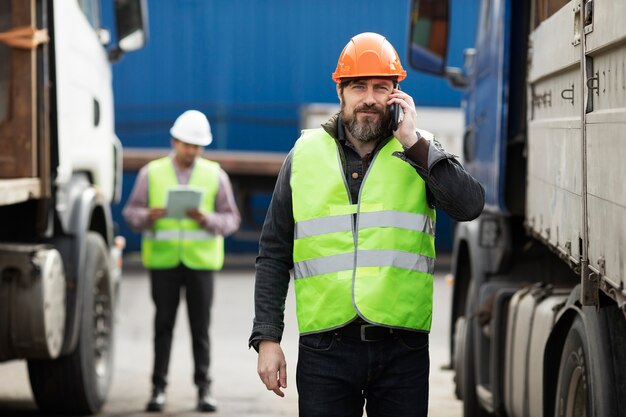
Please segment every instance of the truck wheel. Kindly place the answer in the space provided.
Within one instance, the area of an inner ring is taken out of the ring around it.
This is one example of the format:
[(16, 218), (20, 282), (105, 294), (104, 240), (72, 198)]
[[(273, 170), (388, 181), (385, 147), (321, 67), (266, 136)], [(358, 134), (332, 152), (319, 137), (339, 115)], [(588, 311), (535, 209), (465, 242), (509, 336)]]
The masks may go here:
[(454, 372), (455, 394), (458, 399), (463, 399), (463, 375), (464, 361), (466, 328), (467, 328), (465, 316), (459, 316), (455, 322), (454, 345)]
[[(624, 410), (617, 404), (620, 400), (620, 389), (615, 389), (621, 385), (615, 381), (614, 370), (623, 369), (609, 349), (605, 350), (613, 341), (618, 334), (614, 332), (611, 338), (602, 328), (618, 326), (618, 320), (624, 320), (617, 308), (612, 307), (618, 314), (607, 320), (608, 308), (586, 314), (586, 322), (581, 316), (577, 316), (574, 320), (565, 341), (560, 362), (556, 393), (555, 416), (560, 417), (574, 417), (581, 416), (596, 417), (625, 415)], [(614, 345), (619, 347), (619, 342)]]
[(465, 342), (463, 350), (463, 360), (461, 365), (462, 369), (462, 382), (461, 386), (463, 403), (463, 417), (486, 417), (491, 416), (480, 405), (478, 400), (476, 391), (475, 364), (472, 326), (477, 318), (471, 318), (466, 322), (465, 329)]
[(106, 245), (99, 234), (91, 232), (86, 236), (85, 258), (86, 264), (83, 298), (81, 304), (80, 332), (76, 349), (70, 354), (54, 360), (32, 360), (28, 362), (29, 377), (32, 389), (37, 405), (42, 411), (75, 415), (93, 414), (99, 411), (108, 393), (111, 379), (113, 360), (113, 308), (110, 280), (111, 279)]

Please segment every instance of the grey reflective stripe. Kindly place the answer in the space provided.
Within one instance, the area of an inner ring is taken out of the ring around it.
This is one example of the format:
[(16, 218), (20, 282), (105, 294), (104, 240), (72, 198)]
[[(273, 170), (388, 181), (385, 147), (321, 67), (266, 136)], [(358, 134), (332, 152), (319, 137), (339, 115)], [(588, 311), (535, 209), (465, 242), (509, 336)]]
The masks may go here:
[(352, 230), (352, 214), (348, 214), (344, 215), (340, 215), (330, 216), (301, 221), (296, 223), (294, 234), (295, 239), (303, 238), (322, 234), (326, 234), (335, 232), (350, 231)]
[(378, 211), (372, 212), (359, 213), (359, 220), (358, 224), (360, 229), (374, 227), (394, 227), (421, 232), (432, 235), (434, 234), (434, 223), (432, 219), (426, 215), (397, 211)]
[[(432, 235), (434, 235), (434, 223), (432, 219), (426, 215), (404, 212), (387, 210), (389, 211), (363, 212), (359, 213), (359, 229), (378, 227), (393, 227), (416, 231)], [(302, 221), (296, 223), (294, 232), (295, 239), (336, 232), (350, 231), (352, 228), (352, 214), (329, 216)]]
[[(388, 250), (358, 250), (357, 267), (395, 267), (433, 275), (435, 259), (426, 256), (408, 252)], [(352, 252), (344, 254), (322, 257), (295, 263), (294, 268), (294, 275), (296, 279), (353, 269), (354, 267), (354, 256)]]
[(216, 235), (214, 235), (202, 230), (185, 231), (176, 229), (177, 230), (166, 230), (148, 231), (143, 233), (143, 237), (147, 239), (156, 240), (199, 240), (197, 241), (214, 239)]
[(180, 239), (180, 230), (158, 230), (156, 231), (147, 231), (143, 233), (143, 237), (148, 239), (155, 240), (175, 240)]
[(358, 250), (357, 267), (385, 266), (394, 267), (432, 274), (434, 273), (435, 258), (408, 252), (389, 250)]
[(347, 270), (352, 270), (354, 267), (354, 253), (352, 252), (347, 253), (322, 257), (304, 261), (296, 262), (294, 265), (294, 275), (295, 279), (303, 278), (318, 275)]
[(186, 240), (194, 240), (198, 241), (215, 239), (217, 235), (211, 234), (204, 230), (183, 230), (181, 235), (181, 239)]

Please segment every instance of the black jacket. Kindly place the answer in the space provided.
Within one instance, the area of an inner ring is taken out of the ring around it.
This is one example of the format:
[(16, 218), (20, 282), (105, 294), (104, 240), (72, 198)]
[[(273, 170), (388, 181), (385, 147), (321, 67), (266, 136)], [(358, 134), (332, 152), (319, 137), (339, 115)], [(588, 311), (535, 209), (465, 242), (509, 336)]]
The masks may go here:
[[(294, 225), (290, 181), (293, 149), (286, 158), (280, 171), (261, 234), (259, 255), (256, 260), (255, 303), (255, 316), (249, 344), (257, 350), (259, 341), (265, 339), (281, 342), (284, 324), (284, 308), (293, 262), (292, 258)], [(415, 145), (395, 155), (411, 165), (426, 183), (428, 201), (431, 206), (444, 211), (453, 219), (459, 221), (469, 221), (479, 216), (484, 206), (484, 189), (476, 180), (467, 173), (454, 156), (444, 151), (441, 145), (435, 140), (429, 142), (422, 138)], [(343, 126), (338, 114), (322, 126), (337, 142), (337, 146), (341, 148), (342, 160), (353, 202), (357, 201), (359, 188), (373, 155), (391, 138), (390, 132), (371, 154), (362, 159), (344, 136)]]

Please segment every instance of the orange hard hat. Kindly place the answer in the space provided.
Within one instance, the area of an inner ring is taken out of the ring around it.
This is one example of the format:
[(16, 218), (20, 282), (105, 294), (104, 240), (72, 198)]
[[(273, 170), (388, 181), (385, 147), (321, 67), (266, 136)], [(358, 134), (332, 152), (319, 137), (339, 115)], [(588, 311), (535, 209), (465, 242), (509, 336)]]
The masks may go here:
[(353, 37), (343, 50), (339, 58), (336, 70), (332, 75), (333, 80), (338, 83), (344, 78), (367, 77), (397, 77), (398, 82), (406, 78), (406, 72), (402, 67), (398, 54), (392, 45), (382, 36), (376, 33), (366, 32), (357, 35)]

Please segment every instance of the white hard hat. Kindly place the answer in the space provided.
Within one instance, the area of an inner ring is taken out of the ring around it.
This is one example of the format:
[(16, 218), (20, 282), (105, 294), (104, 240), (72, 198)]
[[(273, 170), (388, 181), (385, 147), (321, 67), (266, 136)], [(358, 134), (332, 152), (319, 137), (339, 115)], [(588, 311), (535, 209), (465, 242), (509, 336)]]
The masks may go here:
[(209, 145), (212, 141), (212, 136), (209, 122), (204, 114), (196, 110), (187, 110), (177, 118), (170, 130), (170, 133), (172, 137), (186, 143), (194, 145), (205, 146)]

